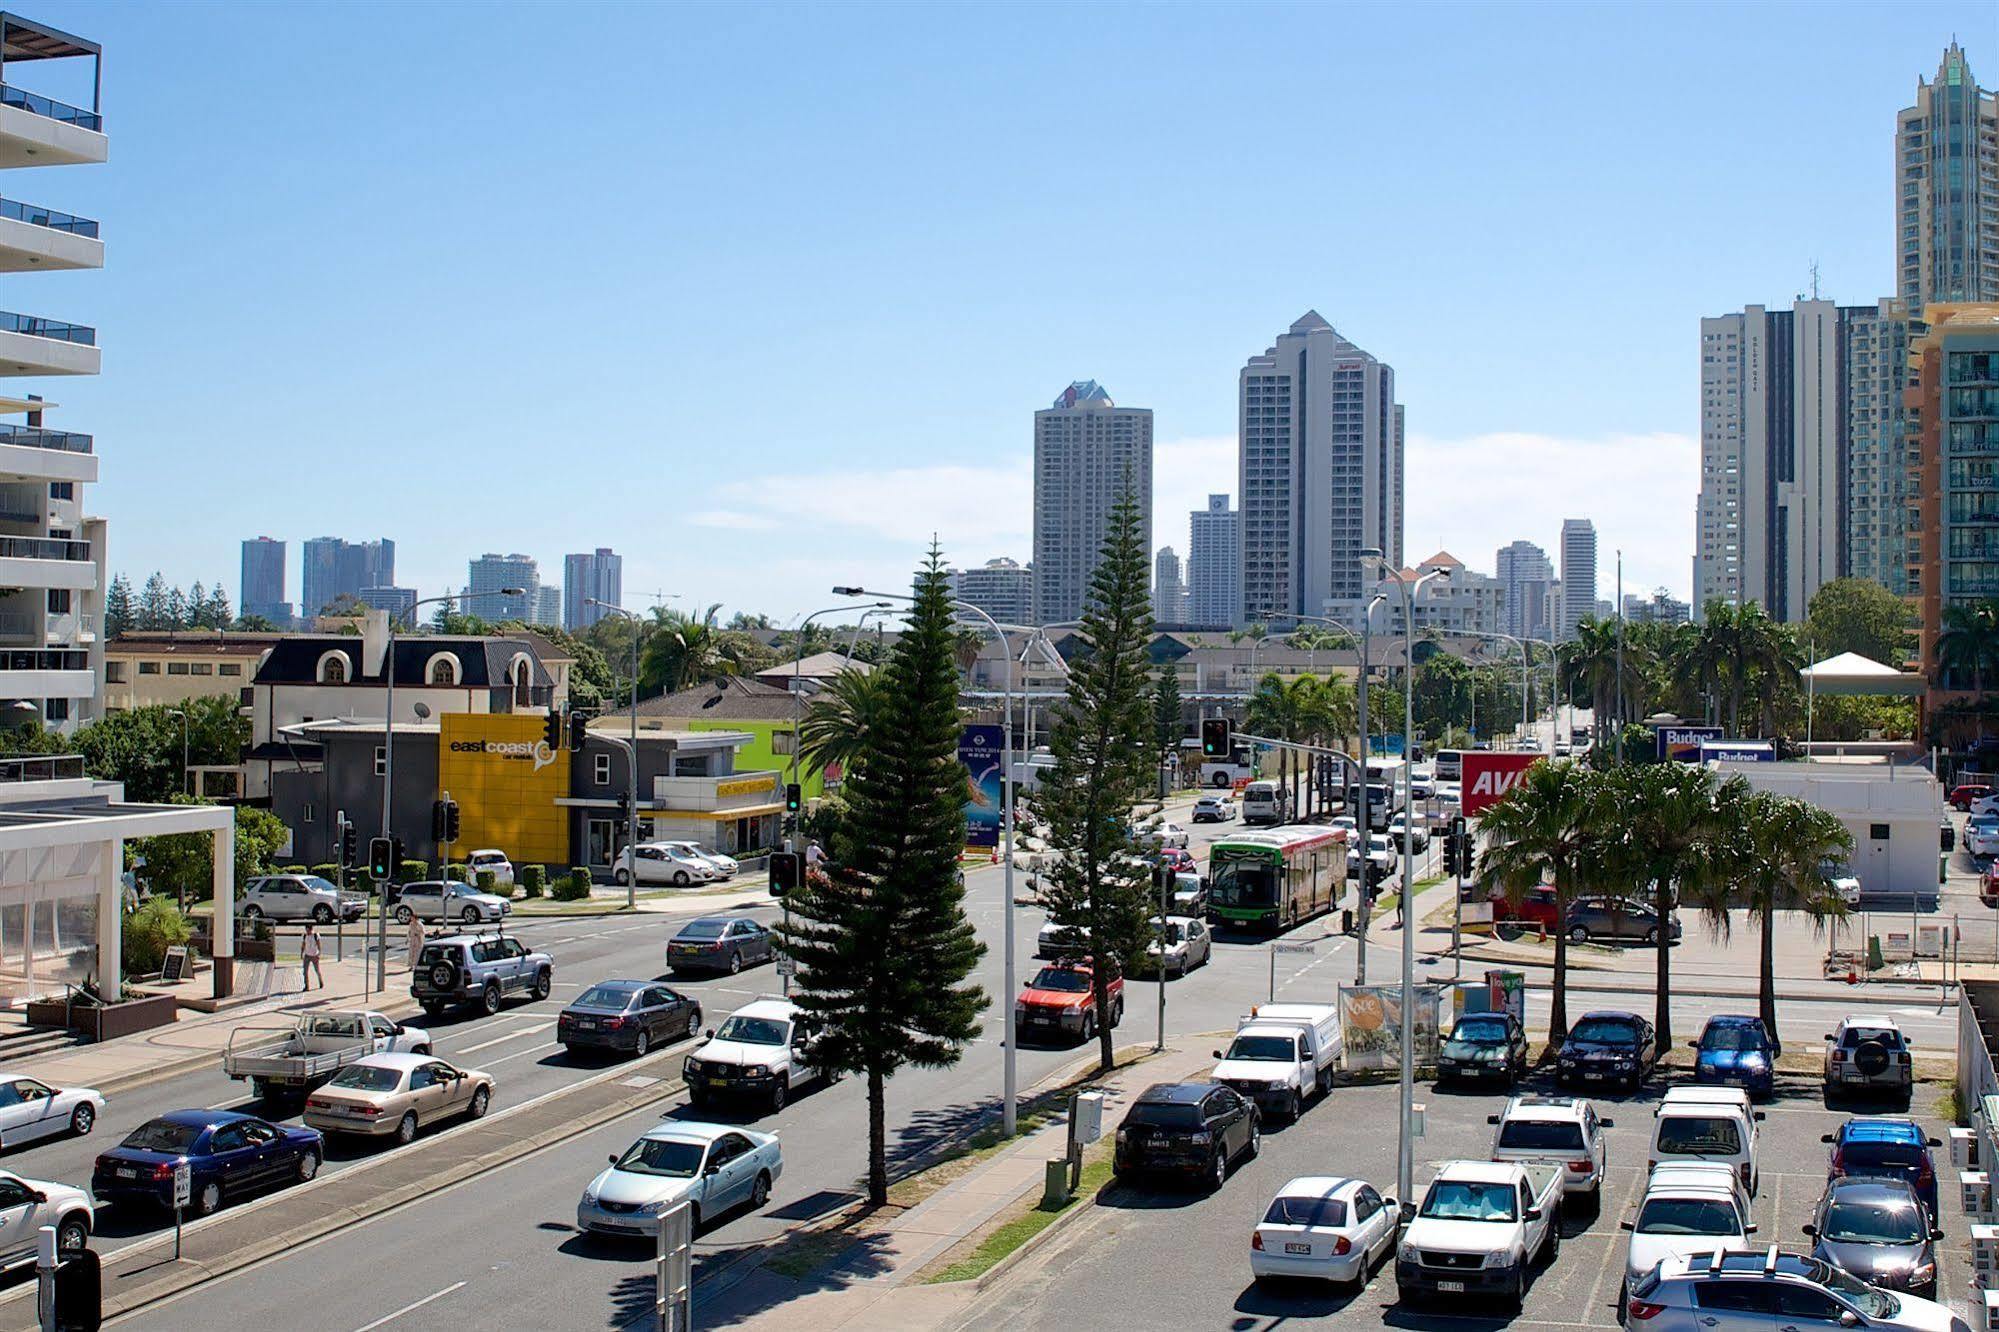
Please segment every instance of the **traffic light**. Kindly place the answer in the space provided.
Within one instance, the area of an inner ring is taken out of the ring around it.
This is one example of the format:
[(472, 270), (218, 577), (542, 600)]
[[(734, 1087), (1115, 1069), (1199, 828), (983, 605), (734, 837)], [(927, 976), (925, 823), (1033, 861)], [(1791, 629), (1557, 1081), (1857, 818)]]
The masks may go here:
[(355, 825), (350, 821), (343, 820), (340, 829), (340, 838), (339, 861), (343, 868), (350, 869), (358, 868), (358, 831)]
[(562, 748), (563, 724), (562, 715), (552, 707), (544, 716), (544, 743), (552, 750)]
[(1467, 876), (1475, 875), (1476, 855), (1475, 846), (1472, 838), (1468, 835), (1462, 835), (1455, 839), (1457, 844), (1457, 857), (1461, 873)]
[(1444, 872), (1448, 874), (1455, 874), (1459, 871), (1460, 865), (1458, 853), (1458, 844), (1456, 839), (1447, 835), (1443, 840), (1442, 853), (1442, 861)]
[(569, 722), (570, 749), (580, 751), (585, 747), (588, 731), (588, 717), (572, 711)]
[(458, 803), (452, 800), (438, 800), (433, 807), (432, 832), (433, 841), (442, 844), (458, 841), (460, 822)]
[(389, 862), (390, 874), (385, 877), (385, 881), (400, 872), (400, 867), (406, 856), (405, 848), (402, 838), (398, 835), (390, 838), (390, 858)]
[(376, 837), (370, 839), (368, 869), (370, 877), (376, 881), (385, 883), (389, 881), (395, 861), (393, 842), (390, 838)]
[(795, 783), (790, 783), (785, 786), (785, 808), (788, 813), (799, 813), (802, 807), (802, 785)]
[(432, 840), (437, 843), (443, 843), (449, 840), (446, 834), (446, 801), (439, 800), (433, 803), (431, 830)]
[(801, 886), (803, 856), (798, 852), (778, 851), (769, 856), (770, 884), (770, 896), (780, 896)]
[(1231, 721), (1226, 718), (1204, 718), (1201, 723), (1202, 751), (1204, 757), (1226, 759), (1231, 753)]

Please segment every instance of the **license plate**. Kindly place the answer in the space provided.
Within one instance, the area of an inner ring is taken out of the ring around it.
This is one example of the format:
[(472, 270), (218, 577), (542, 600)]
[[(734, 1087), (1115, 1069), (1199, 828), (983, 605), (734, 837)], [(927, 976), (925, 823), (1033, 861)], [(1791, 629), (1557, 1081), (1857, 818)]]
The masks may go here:
[(1461, 1281), (1438, 1281), (1437, 1288), (1440, 1292), (1449, 1293), (1463, 1293), (1465, 1289), (1465, 1283)]
[(129, 1179), (136, 1178), (137, 1173), (135, 1168), (118, 1167), (116, 1171), (117, 1177)]
[(1585, 1081), (1601, 1081), (1604, 1075), (1599, 1072), (1588, 1072), (1583, 1075)]
[(719, 1073), (712, 1076), (712, 1081), (720, 1083), (725, 1083), (733, 1080), (732, 1075), (724, 1073)]
[(1296, 1243), (1286, 1242), (1284, 1250), (1286, 1254), (1309, 1256), (1312, 1252), (1312, 1246), (1308, 1243)]
[(598, 1024), (595, 1019), (583, 1018), (576, 1021), (576, 1027), (581, 1030), (591, 1030), (596, 1028)]

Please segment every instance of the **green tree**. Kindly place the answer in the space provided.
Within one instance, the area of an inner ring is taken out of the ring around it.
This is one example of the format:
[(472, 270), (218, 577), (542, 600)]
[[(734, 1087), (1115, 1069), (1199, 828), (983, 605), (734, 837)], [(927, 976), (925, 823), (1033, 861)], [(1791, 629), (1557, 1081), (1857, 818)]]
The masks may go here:
[(1805, 629), (1815, 657), (1820, 660), (1849, 651), (1899, 669), (1910, 656), (1913, 617), (1908, 603), (1869, 578), (1845, 577), (1822, 584), (1810, 600)]
[(1154, 714), (1155, 742), (1158, 752), (1164, 754), (1178, 754), (1184, 731), (1183, 711), (1177, 670), (1170, 662), (1159, 666), (1154, 692), (1153, 708)]
[(968, 979), (984, 951), (964, 910), (964, 890), (957, 860), (965, 838), (965, 777), (956, 752), (961, 731), (949, 580), (936, 547), (915, 580), (915, 600), (907, 626), (888, 663), (885, 714), (842, 792), (847, 814), (834, 829), (828, 862), (790, 897), (788, 921), (778, 932), (797, 969), (792, 997), (820, 1038), (816, 1058), (825, 1067), (866, 1076), (868, 1106), (868, 1197), (873, 1207), (887, 1204), (885, 1083), (903, 1066), (948, 1067), (976, 1036), (987, 996)]
[(211, 589), (204, 603), (202, 622), (203, 627), (225, 631), (234, 618), (230, 600), (219, 581)]
[(1086, 1015), (1084, 1036), (1098, 1038), (1100, 1069), (1113, 1068), (1113, 1029), (1119, 1017), (1108, 990), (1112, 970), (1132, 971), (1151, 940), (1151, 872), (1133, 844), (1133, 813), (1155, 773), (1154, 726), (1150, 704), (1148, 649), (1153, 628), (1145, 536), (1136, 500), (1128, 487), (1111, 511), (1097, 569), (1092, 578), (1080, 630), (1093, 649), (1071, 663), (1063, 701), (1057, 705), (1048, 736), (1053, 763), (1038, 786), (1032, 805), (1047, 825), (1056, 863), (1041, 875), (1041, 896), (1052, 924), (1086, 942), (1093, 958), (1091, 1011)]
[(122, 572), (113, 577), (106, 598), (104, 615), (105, 621), (105, 632), (108, 637), (115, 637), (135, 627), (133, 596), (129, 580)]
[(849, 668), (840, 672), (807, 704), (799, 726), (798, 747), (801, 762), (811, 770), (823, 774), (838, 770), (842, 781), (849, 780), (855, 767), (863, 761), (875, 739), (873, 732), (888, 714), (890, 678), (886, 671)]
[(697, 617), (665, 608), (655, 608), (640, 655), (639, 698), (670, 694), (726, 676), (752, 673), (775, 664), (775, 656), (746, 633), (722, 631), (715, 626), (718, 603)]
[[(212, 895), (213, 857), (212, 836), (207, 833), (187, 833), (145, 838), (128, 842), (128, 867), (137, 862), (129, 857), (144, 859), (138, 876), (154, 893), (183, 893), (191, 900), (204, 899)], [(240, 893), (251, 878), (272, 872), (277, 863), (278, 850), (289, 840), (290, 832), (276, 816), (265, 810), (241, 805), (236, 807), (234, 842), (234, 878), (236, 891)], [(167, 803), (180, 804), (204, 803), (175, 797)]]
[[(124, 783), (127, 800), (157, 804), (185, 791), (189, 783), (182, 769), (183, 721), (171, 707), (152, 705), (111, 712), (78, 730), (67, 743), (67, 750), (84, 756), (86, 770), (96, 778)], [(177, 708), (186, 713), (186, 752), (189, 765), (229, 765), (239, 762), (251, 729), (231, 696), (188, 699)]]
[(277, 631), (278, 626), (264, 616), (257, 614), (247, 614), (238, 617), (228, 628), (238, 632), (249, 632), (268, 633)]
[(135, 616), (135, 627), (144, 630), (159, 631), (177, 627), (170, 617), (170, 595), (162, 574), (155, 570), (148, 578), (138, 598)]

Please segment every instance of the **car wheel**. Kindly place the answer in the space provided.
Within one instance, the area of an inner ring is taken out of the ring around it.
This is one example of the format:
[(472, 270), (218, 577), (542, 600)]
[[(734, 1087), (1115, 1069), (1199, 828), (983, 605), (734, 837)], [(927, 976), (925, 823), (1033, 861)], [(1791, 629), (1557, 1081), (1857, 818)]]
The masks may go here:
[(538, 1001), (547, 999), (552, 990), (552, 976), (548, 968), (541, 968), (537, 973), (532, 993), (534, 998)]
[(307, 1182), (314, 1178), (320, 1165), (319, 1154), (315, 1151), (309, 1150), (302, 1153), (297, 1163), (297, 1177), (300, 1183)]
[(1516, 1273), (1512, 1289), (1508, 1297), (1508, 1303), (1512, 1311), (1517, 1314), (1523, 1311), (1526, 1298), (1527, 1279), (1526, 1265), (1524, 1261)]
[(404, 905), (396, 908), (394, 915), (395, 920), (400, 924), (407, 925), (412, 918), (412, 911), (408, 906)]
[(94, 1128), (95, 1114), (94, 1107), (87, 1102), (74, 1107), (70, 1121), (71, 1132), (77, 1136), (87, 1136)]
[(690, 1039), (700, 1031), (702, 1015), (701, 1010), (697, 1007), (690, 1012), (684, 1036)]
[(627, 886), (630, 881), (630, 873), (622, 867), (613, 872), (613, 882), (618, 886)]
[(1284, 1112), (1287, 1119), (1295, 1122), (1302, 1116), (1303, 1106), (1303, 1096), (1298, 1090), (1294, 1089), (1289, 1092)]
[(1252, 1123), (1248, 1142), (1246, 1148), (1246, 1156), (1252, 1160), (1260, 1154), (1261, 1140), (1260, 1124)]
[(500, 986), (496, 981), (489, 981), (483, 990), (481, 996), (481, 1005), (486, 1014), (490, 1016), (496, 1014), (500, 1011), (502, 998)]
[(1211, 1191), (1219, 1191), (1225, 1184), (1228, 1177), (1228, 1159), (1226, 1151), (1218, 1147), (1214, 1154), (1208, 1180)]
[(312, 918), (315, 923), (323, 925), (333, 923), (333, 913), (330, 907), (321, 904), (315, 906), (312, 911)]
[(1575, 925), (1570, 928), (1568, 935), (1570, 941), (1579, 944), (1588, 942), (1590, 937), (1589, 929), (1581, 925)]
[(475, 906), (467, 906), (461, 913), (461, 920), (467, 924), (476, 924), (479, 919), (479, 909)]
[(1124, 1010), (1122, 997), (1112, 1006), (1111, 1019), (1111, 1026), (1115, 1028), (1121, 1024)]
[(399, 1121), (394, 1135), (398, 1145), (407, 1145), (415, 1140), (418, 1124), (417, 1117), (414, 1111), (408, 1111)]
[(691, 882), (691, 876), (684, 870), (680, 870), (675, 873), (672, 881), (675, 886), (682, 887), (689, 886)]
[(1559, 1215), (1551, 1218), (1543, 1248), (1543, 1264), (1552, 1265), (1558, 1257), (1561, 1239), (1560, 1232), (1560, 1219)]
[(642, 1029), (636, 1033), (633, 1052), (635, 1058), (642, 1058), (649, 1052), (650, 1040), (648, 1033)]
[(733, 976), (740, 973), (743, 964), (740, 951), (732, 951), (728, 964), (728, 973)]
[(1645, 937), (1645, 942), (1650, 946), (1655, 947), (1659, 946), (1661, 938), (1661, 933), (1658, 927), (1652, 927), (1647, 930)]
[(489, 1087), (481, 1086), (475, 1092), (469, 1105), (468, 1110), (470, 1117), (476, 1119), (484, 1117), (490, 1104), (491, 1093)]
[(202, 1187), (194, 1198), (196, 1212), (202, 1216), (213, 1215), (222, 1205), (222, 1190), (218, 1182), (211, 1181)]
[(60, 1252), (74, 1254), (82, 1251), (87, 1245), (89, 1234), (89, 1223), (82, 1215), (72, 1215), (63, 1219), (57, 1229), (57, 1247)]
[(753, 1185), (750, 1203), (751, 1211), (761, 1210), (768, 1202), (771, 1192), (771, 1179), (768, 1171), (760, 1171)]
[(410, 1053), (417, 1055), (422, 1055), (426, 1056), (432, 1054), (432, 1049), (430, 1045), (426, 1044), (419, 1044), (411, 1048)]
[(775, 1113), (780, 1111), (784, 1108), (787, 1101), (787, 1087), (785, 1078), (781, 1075), (774, 1083), (769, 1099), (771, 1112)]
[(1083, 1019), (1081, 1031), (1081, 1043), (1087, 1043), (1096, 1037), (1096, 1021), (1094, 1012), (1086, 1012)]
[(243, 908), (242, 914), (245, 919), (254, 921), (262, 918), (263, 914), (262, 910), (256, 905), (250, 905)]

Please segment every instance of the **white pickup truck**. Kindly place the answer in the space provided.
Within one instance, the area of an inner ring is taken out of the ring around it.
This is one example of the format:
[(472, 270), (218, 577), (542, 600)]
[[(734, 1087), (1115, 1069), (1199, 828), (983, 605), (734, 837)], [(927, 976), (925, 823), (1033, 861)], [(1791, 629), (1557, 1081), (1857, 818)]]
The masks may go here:
[(1498, 1295), (1517, 1313), (1524, 1302), (1530, 1267), (1536, 1260), (1552, 1262), (1560, 1246), (1559, 1217), (1564, 1189), (1564, 1168), (1552, 1164), (1461, 1160), (1442, 1162), (1396, 1249), (1396, 1278), (1400, 1300), (1413, 1304), (1425, 1297)]
[(373, 1053), (431, 1053), (429, 1032), (404, 1025), (372, 1010), (324, 1011), (299, 1017), (294, 1027), (239, 1027), (232, 1031), (222, 1058), (223, 1071), (233, 1080), (249, 1080), (253, 1094), (268, 1100), (301, 1096), (330, 1079), (341, 1068)]
[(1261, 1109), (1296, 1119), (1308, 1101), (1329, 1091), (1344, 1044), (1336, 1006), (1301, 1004), (1266, 1004), (1254, 1008), (1239, 1023), (1235, 1037), (1227, 1051), (1214, 1051), (1219, 1062), (1210, 1076), (1256, 1102)]

